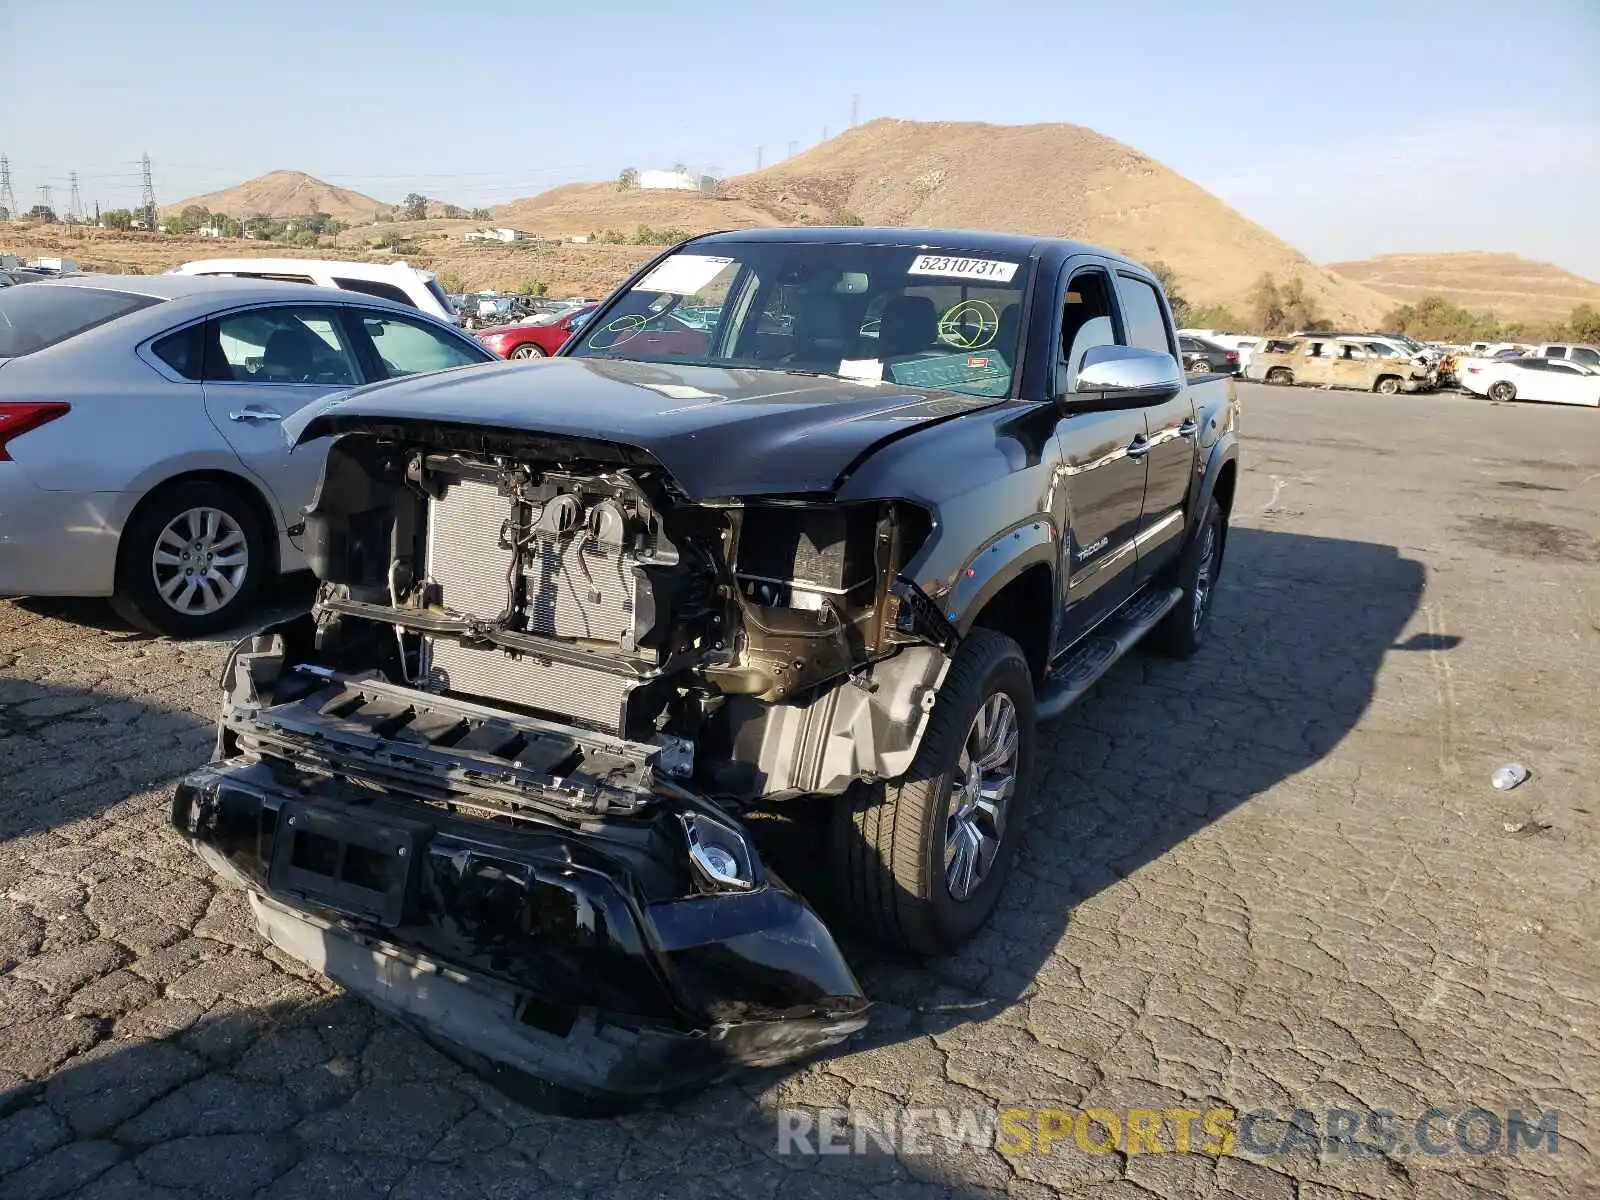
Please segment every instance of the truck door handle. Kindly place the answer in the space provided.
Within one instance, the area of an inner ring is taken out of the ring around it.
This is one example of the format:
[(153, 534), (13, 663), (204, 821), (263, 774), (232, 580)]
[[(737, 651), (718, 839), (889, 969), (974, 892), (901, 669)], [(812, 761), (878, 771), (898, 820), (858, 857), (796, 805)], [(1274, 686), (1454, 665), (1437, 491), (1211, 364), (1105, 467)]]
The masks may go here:
[(274, 410), (256, 407), (249, 407), (244, 409), (229, 412), (229, 419), (237, 422), (272, 421), (282, 421), (282, 415)]
[(1178, 436), (1187, 438), (1195, 436), (1197, 428), (1196, 422), (1192, 417), (1184, 420), (1177, 430)]
[(1126, 452), (1128, 457), (1136, 459), (1142, 458), (1149, 452), (1150, 444), (1147, 438), (1143, 435), (1139, 435), (1128, 446)]

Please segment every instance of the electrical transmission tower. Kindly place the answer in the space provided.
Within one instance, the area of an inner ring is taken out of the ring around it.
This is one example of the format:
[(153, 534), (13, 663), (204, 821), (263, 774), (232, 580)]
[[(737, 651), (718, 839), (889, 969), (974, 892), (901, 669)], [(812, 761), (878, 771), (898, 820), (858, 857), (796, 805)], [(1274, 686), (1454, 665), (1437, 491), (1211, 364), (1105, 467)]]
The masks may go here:
[(77, 172), (73, 171), (69, 173), (70, 195), (67, 212), (69, 222), (77, 223), (82, 221), (84, 216)]
[(54, 215), (52, 199), (52, 187), (49, 183), (40, 185), (39, 189), (42, 207), (46, 210), (49, 215), (46, 220), (54, 220)]
[(143, 213), (147, 232), (157, 232), (157, 211), (150, 156), (146, 152), (141, 158), (142, 174), (142, 188), (140, 206)]
[(0, 154), (0, 211), (4, 211), (5, 219), (14, 221), (19, 218), (15, 197), (12, 187), (9, 161), (6, 156)]
[(852, 95), (850, 124), (852, 128), (858, 123), (859, 117), (859, 112), (860, 98), (859, 94)]

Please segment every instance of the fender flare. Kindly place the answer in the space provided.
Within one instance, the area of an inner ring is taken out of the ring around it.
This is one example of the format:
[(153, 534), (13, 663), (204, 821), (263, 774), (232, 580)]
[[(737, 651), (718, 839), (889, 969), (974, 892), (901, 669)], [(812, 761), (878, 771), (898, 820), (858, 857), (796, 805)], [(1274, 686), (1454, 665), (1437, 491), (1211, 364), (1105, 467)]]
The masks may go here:
[(1189, 513), (1188, 528), (1190, 535), (1197, 528), (1201, 518), (1208, 509), (1214, 494), (1217, 481), (1225, 464), (1239, 459), (1239, 448), (1237, 435), (1230, 430), (1219, 438), (1210, 451), (1203, 474), (1199, 478), (1195, 501)]
[(955, 584), (944, 597), (941, 605), (946, 617), (954, 623), (961, 634), (969, 632), (976, 617), (987, 603), (1007, 585), (1032, 566), (1043, 564), (1050, 570), (1053, 590), (1056, 585), (1060, 551), (1058, 534), (1047, 514), (1037, 514), (1007, 528), (984, 544), (964, 562), (957, 574)]

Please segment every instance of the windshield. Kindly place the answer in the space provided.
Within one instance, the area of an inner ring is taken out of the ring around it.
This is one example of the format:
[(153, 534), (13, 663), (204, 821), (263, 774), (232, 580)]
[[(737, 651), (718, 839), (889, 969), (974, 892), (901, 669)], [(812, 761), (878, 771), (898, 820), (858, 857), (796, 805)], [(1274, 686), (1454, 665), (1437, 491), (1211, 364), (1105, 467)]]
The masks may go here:
[(51, 285), (45, 286), (8, 288), (0, 298), (0, 358), (18, 357), (53, 346), (98, 325), (159, 302), (156, 298), (96, 288)]
[(665, 258), (572, 342), (569, 355), (694, 365), (763, 368), (873, 380), (987, 396), (1010, 395), (1019, 351), (1022, 302), (1032, 269), (1026, 260), (880, 246), (803, 243), (718, 243)]

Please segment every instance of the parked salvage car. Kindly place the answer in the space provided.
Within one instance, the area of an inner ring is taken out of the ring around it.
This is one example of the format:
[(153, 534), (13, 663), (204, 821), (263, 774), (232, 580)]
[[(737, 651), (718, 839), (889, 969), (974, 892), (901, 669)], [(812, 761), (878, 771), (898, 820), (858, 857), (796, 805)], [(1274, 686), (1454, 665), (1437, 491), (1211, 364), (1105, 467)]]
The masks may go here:
[(583, 319), (596, 306), (591, 303), (570, 308), (546, 320), (537, 319), (475, 331), (473, 337), (500, 358), (513, 359), (542, 358), (554, 354), (571, 337), (575, 327), (581, 328)]
[(1506, 359), (1471, 359), (1462, 361), (1461, 383), (1469, 391), (1500, 402), (1523, 400), (1600, 407), (1600, 369), (1563, 358), (1526, 356)]
[(1248, 376), (1276, 385), (1304, 384), (1374, 391), (1385, 394), (1436, 389), (1438, 378), (1435, 366), (1415, 358), (1404, 358), (1396, 347), (1365, 337), (1348, 337), (1314, 334), (1287, 338), (1269, 338), (1253, 352)]
[(122, 617), (148, 630), (187, 637), (238, 622), (263, 582), (279, 571), (304, 568), (303, 556), (282, 533), (310, 499), (322, 464), (319, 450), (290, 456), (278, 424), (307, 402), (367, 382), (493, 359), (457, 330), (400, 305), (347, 293), (283, 283), (180, 275), (75, 277), (0, 290), (0, 595), (108, 596)]
[(1194, 374), (1218, 373), (1231, 375), (1239, 372), (1239, 353), (1202, 337), (1179, 335), (1179, 345), (1182, 364), (1187, 372)]
[[(243, 640), (228, 659), (216, 757), (177, 786), (171, 820), (217, 870), (248, 889), (258, 928), (279, 947), (420, 1028), (469, 1062), (620, 1102), (807, 1053), (863, 1027), (869, 1004), (827, 926), (762, 860), (746, 818), (820, 800), (830, 807), (838, 907), (868, 935), (919, 955), (946, 952), (976, 933), (999, 904), (1033, 798), (1036, 721), (1063, 712), (1142, 637), (1181, 657), (1205, 641), (1236, 488), (1238, 415), (1231, 379), (1185, 380), (1167, 302), (1151, 271), (1086, 245), (1020, 236), (902, 229), (767, 229), (695, 238), (644, 266), (555, 358), (357, 390), (286, 423), (292, 441), (333, 440), (302, 538), (321, 586), (314, 609)], [(717, 313), (694, 337), (647, 350), (646, 329), (683, 306)]]

